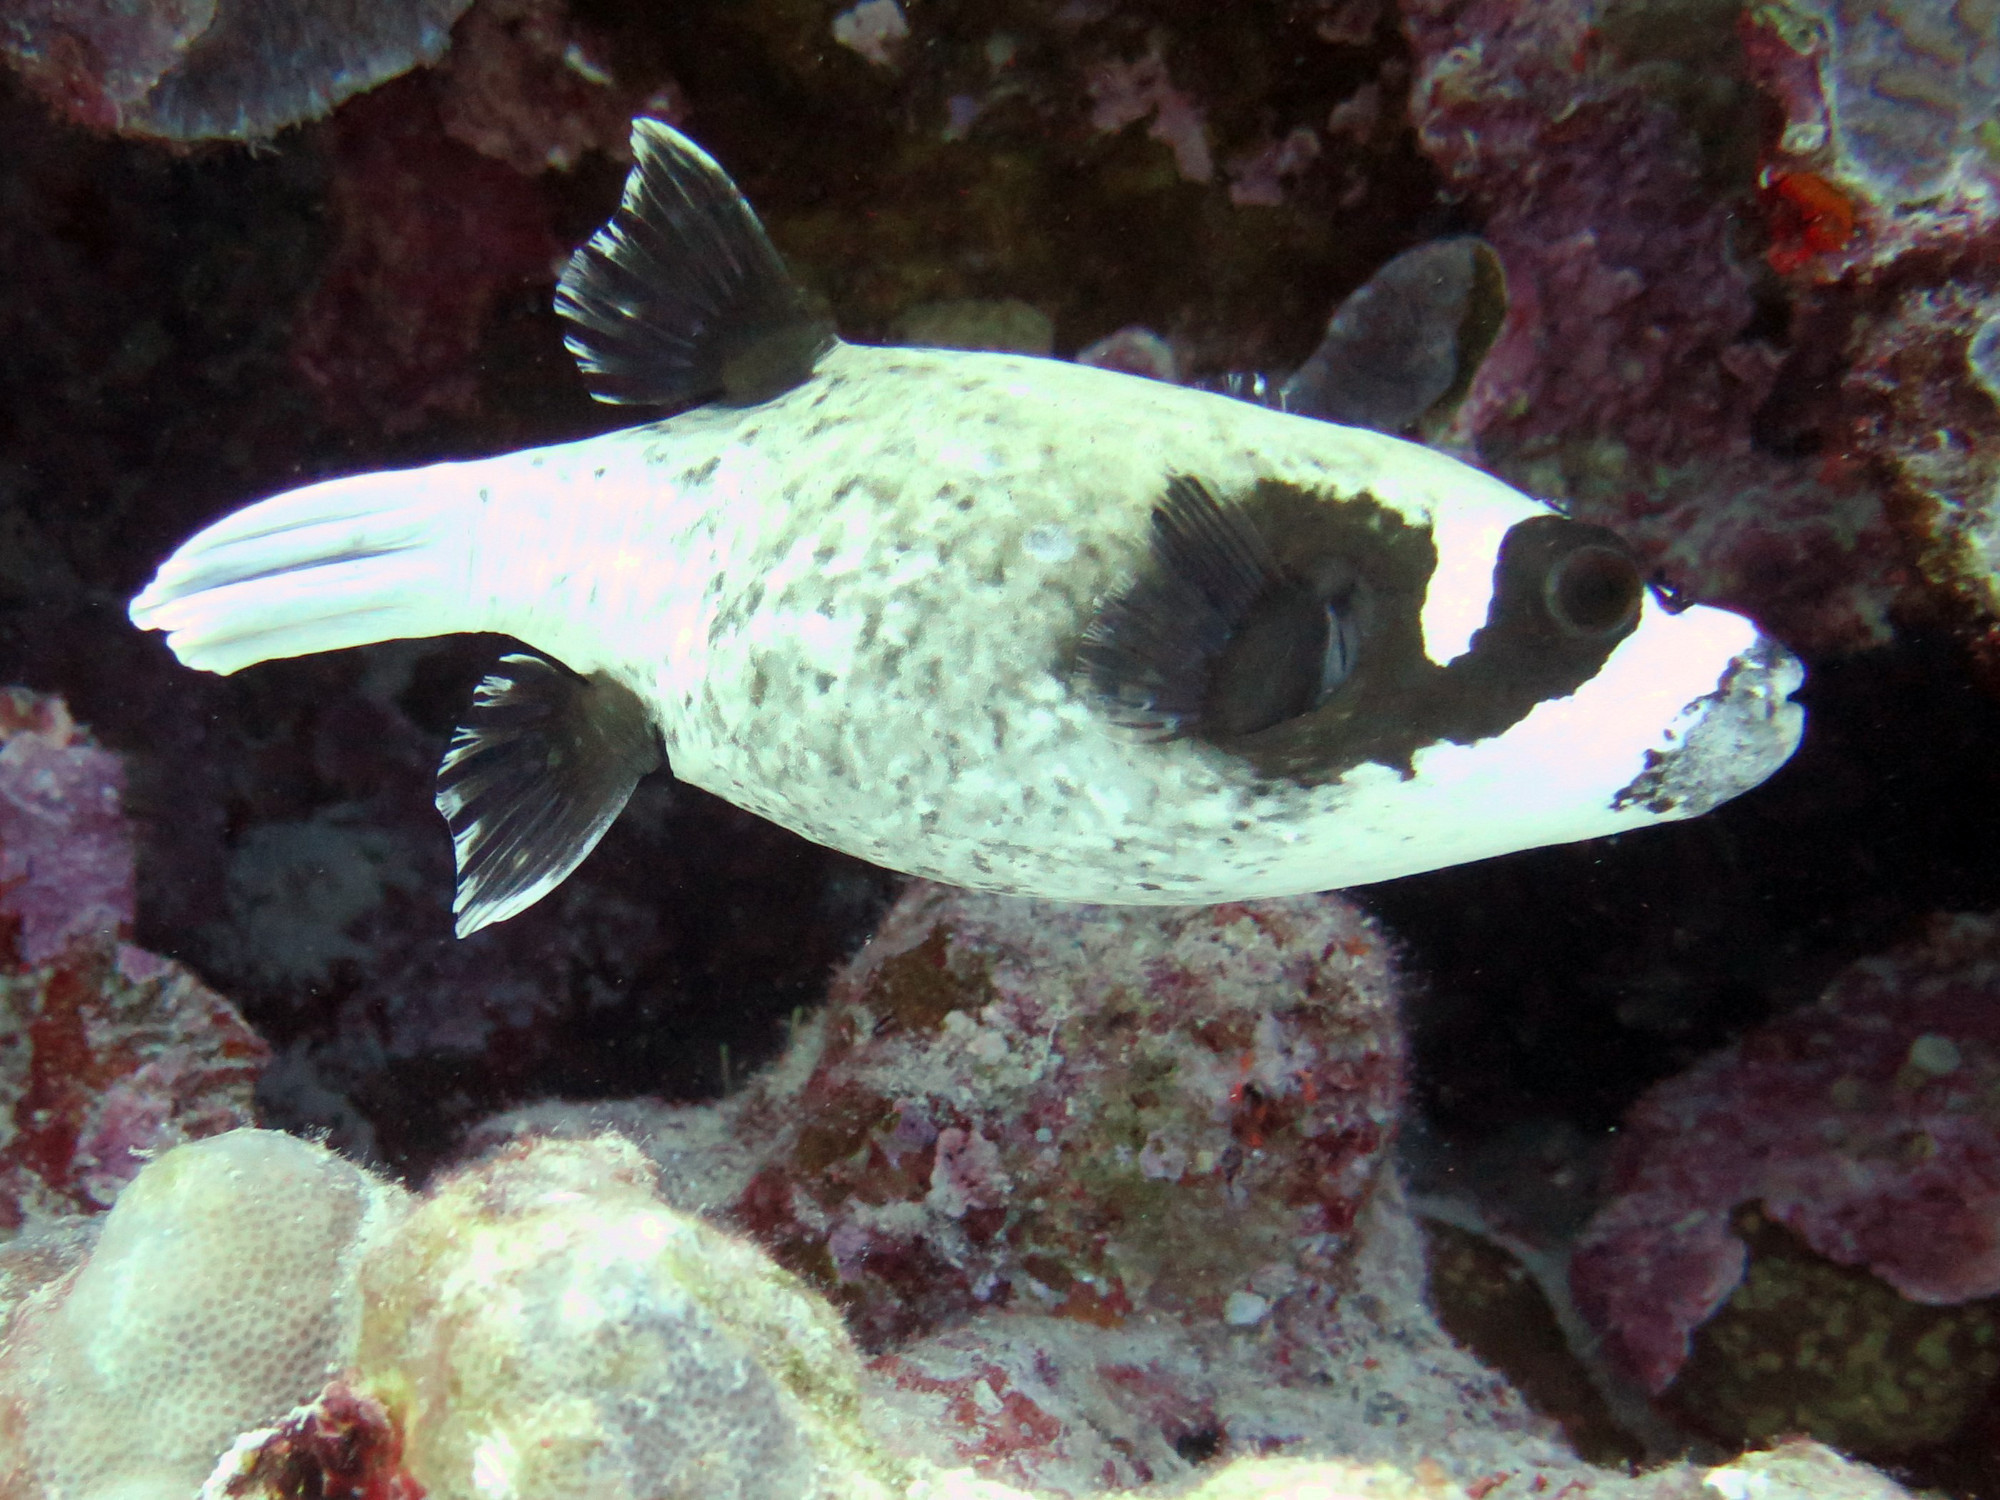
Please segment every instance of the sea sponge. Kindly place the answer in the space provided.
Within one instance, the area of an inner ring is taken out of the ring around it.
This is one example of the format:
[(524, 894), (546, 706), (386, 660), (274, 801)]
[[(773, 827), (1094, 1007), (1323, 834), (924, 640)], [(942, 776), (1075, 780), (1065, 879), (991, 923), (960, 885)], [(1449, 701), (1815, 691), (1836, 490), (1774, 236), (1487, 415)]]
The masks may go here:
[(315, 1395), (346, 1362), (360, 1322), (354, 1287), (359, 1254), (402, 1211), (403, 1193), (323, 1148), (275, 1131), (240, 1130), (174, 1148), (138, 1174), (109, 1212), (87, 1263), (27, 1298), (8, 1329), (0, 1366), (0, 1451), (12, 1449), (12, 1474), (0, 1469), (0, 1495), (9, 1500), (186, 1500), (240, 1433), (267, 1425)]

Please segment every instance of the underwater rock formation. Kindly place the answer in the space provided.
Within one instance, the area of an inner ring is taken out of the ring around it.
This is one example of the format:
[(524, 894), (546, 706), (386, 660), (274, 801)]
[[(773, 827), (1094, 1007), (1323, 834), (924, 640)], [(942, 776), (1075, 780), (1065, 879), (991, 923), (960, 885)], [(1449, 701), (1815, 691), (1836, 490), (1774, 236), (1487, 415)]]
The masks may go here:
[[(1779, 270), (1796, 270), (1812, 259), (1820, 280), (1860, 264), (1878, 270), (1917, 245), (1951, 246), (2000, 222), (2000, 200), (1996, 200), (1992, 100), (2000, 89), (2000, 17), (1986, 7), (1897, 0), (1871, 6), (1851, 0), (1794, 0), (1752, 10), (1744, 16), (1745, 45), (1761, 86), (1785, 111), (1762, 177), (1768, 190), (1789, 201), (1797, 236), (1774, 244)], [(1800, 173), (1818, 180), (1786, 184)]]
[(1474, 196), (1485, 215), (1481, 231), (1504, 263), (1513, 305), (1509, 322), (1461, 412), (1456, 434), (1500, 474), (1536, 494), (1570, 499), (1580, 516), (1613, 525), (1693, 598), (1742, 608), (1799, 648), (1853, 647), (1885, 637), (1898, 548), (1875, 489), (1862, 475), (1816, 468), (1769, 446), (1758, 415), (1771, 397), (1782, 354), (1757, 332), (1756, 278), (1735, 251), (1733, 194), (1748, 190), (1744, 144), (1756, 138), (1755, 96), (1738, 53), (1734, 6), (1695, 7), (1650, 26), (1643, 8), (1593, 4), (1536, 7), (1409, 0), (1402, 16), (1418, 60), (1410, 111), (1424, 147), (1455, 187)]
[(1685, 593), (1740, 605), (1797, 647), (1826, 650), (1885, 639), (1892, 616), (1933, 613), (1940, 599), (1982, 633), (1989, 664), (2000, 644), (1999, 414), (1978, 376), (1977, 336), (2000, 303), (2000, 177), (1990, 105), (2000, 68), (2000, 24), (1988, 8), (1814, 0), (1750, 8), (1700, 2), (1660, 8), (1605, 3), (1543, 8), (1524, 21), (1493, 7), (1413, 2), (1403, 12), (1420, 63), (1411, 109), (1426, 150), (1486, 211), (1483, 231), (1505, 262), (1517, 309), (1456, 432), (1504, 475), (1537, 494), (1563, 495), (1640, 543)]
[(119, 760), (75, 724), (62, 700), (16, 688), (0, 691), (0, 1241), (36, 1216), (103, 1209), (150, 1156), (180, 1142), (252, 1123), (252, 1088), (269, 1052), (229, 1004), (179, 966), (122, 941), (133, 918), (133, 847), (120, 804), (124, 778)]
[[(1110, 1494), (1110, 1473), (1079, 1487), (1030, 1491), (922, 1456), (923, 1430), (872, 1382), (832, 1308), (753, 1247), (661, 1202), (646, 1157), (618, 1137), (519, 1144), (448, 1177), (419, 1202), (317, 1147), (267, 1132), (242, 1131), (174, 1149), (146, 1168), (91, 1237), (60, 1224), (0, 1255), (0, 1495), (12, 1500), (82, 1500), (200, 1493), (205, 1500), (348, 1494), (391, 1500), (695, 1494), (747, 1500), (1020, 1500)], [(1262, 1457), (1221, 1466), (1188, 1494), (1208, 1500), (1485, 1500), (1565, 1491), (1544, 1473), (1501, 1467), (1463, 1484), (1428, 1457), (1397, 1465)], [(1684, 1500), (1707, 1493), (1804, 1500), (1896, 1500), (1902, 1490), (1811, 1445), (1796, 1444), (1705, 1473), (1677, 1466), (1637, 1480), (1606, 1470), (1566, 1475), (1570, 1500)], [(1003, 1387), (980, 1386), (1004, 1410)]]
[[(1629, 1115), (1611, 1174), (1612, 1199), (1587, 1228), (1571, 1263), (1574, 1295), (1617, 1364), (1654, 1393), (1680, 1376), (1696, 1331), (1712, 1319), (1735, 1318), (1724, 1349), (1705, 1352), (1705, 1387), (1736, 1383), (1735, 1417), (1718, 1414), (1716, 1396), (1698, 1397), (1711, 1425), (1816, 1431), (1877, 1452), (1949, 1436), (1948, 1414), (1965, 1415), (2000, 1373), (2000, 1355), (1976, 1353), (1996, 1337), (1992, 1310), (1956, 1315), (1951, 1310), (2000, 1295), (2000, 1137), (1990, 1104), (2000, 1084), (2000, 1012), (1993, 1004), (2000, 926), (1991, 916), (1939, 919), (1923, 942), (1846, 970), (1817, 1003), (1774, 1022), (1648, 1093)], [(1774, 1371), (1789, 1391), (1783, 1404), (1744, 1381), (1752, 1370)], [(1863, 1395), (1878, 1403), (1877, 1417), (1855, 1409)], [(1864, 1380), (1870, 1392), (1847, 1392), (1841, 1381)]]
[(318, 287), (301, 311), (293, 347), (294, 362), (338, 422), (405, 432), (440, 414), (472, 410), (479, 386), (470, 358), (499, 298), (510, 290), (552, 279), (562, 248), (550, 231), (547, 209), (530, 178), (444, 135), (422, 79), (359, 100), (334, 122), (332, 207), (341, 235)]
[(501, 302), (552, 284), (567, 249), (554, 228), (554, 206), (538, 177), (575, 167), (592, 152), (623, 160), (633, 114), (678, 118), (678, 95), (670, 85), (651, 91), (622, 86), (605, 65), (606, 44), (556, 0), (480, 0), (462, 18), (442, 64), (341, 110), (331, 129), (331, 212), (340, 234), (317, 288), (299, 312), (293, 346), (294, 365), (325, 401), (329, 417), (350, 428), (401, 434), (442, 417), (475, 411), (480, 384), (474, 354)]
[(2000, 19), (1987, 8), (1906, 3), (1871, 6), (1815, 0), (1746, 16), (1745, 47), (1760, 85), (1783, 113), (1782, 127), (1762, 163), (1758, 184), (1772, 238), (1765, 257), (1797, 298), (1795, 364), (1816, 344), (1823, 364), (1842, 372), (1816, 417), (1827, 446), (1850, 465), (1871, 465), (1889, 492), (1916, 565), (1931, 584), (1976, 618), (1989, 671), (2000, 639), (2000, 471), (2000, 416), (1981, 368), (1980, 337), (2000, 303), (2000, 165), (1991, 102), (2000, 83)]
[(61, 699), (13, 687), (0, 692), (0, 931), (10, 960), (29, 967), (45, 963), (73, 944), (112, 941), (129, 931), (134, 908), (134, 858), (131, 837), (122, 815), (123, 772), (118, 760), (75, 724)]
[(1380, 1182), (1403, 1091), (1402, 1050), (1383, 938), (1338, 897), (1156, 911), (1014, 900), (916, 884), (834, 984), (811, 1070), (793, 1091), (771, 1078), (737, 1104), (738, 1131), (761, 1143), (762, 1162), (735, 1201), (730, 1216), (845, 1307), (863, 1342), (877, 1348), (997, 1305), (1113, 1325), (1134, 1312), (1213, 1320), (1233, 1294), (1274, 1302), (1291, 1289), (1335, 1277), (1354, 1249), (1353, 1229)]
[(0, 13), (0, 53), (58, 112), (92, 128), (183, 141), (210, 139), (261, 140), (289, 125), (322, 117), (343, 100), (442, 55), (450, 39), (450, 28), (470, 0), (417, 0), (331, 5), (312, 0), (143, 0), (134, 4), (107, 4), (100, 0), (11, 0)]

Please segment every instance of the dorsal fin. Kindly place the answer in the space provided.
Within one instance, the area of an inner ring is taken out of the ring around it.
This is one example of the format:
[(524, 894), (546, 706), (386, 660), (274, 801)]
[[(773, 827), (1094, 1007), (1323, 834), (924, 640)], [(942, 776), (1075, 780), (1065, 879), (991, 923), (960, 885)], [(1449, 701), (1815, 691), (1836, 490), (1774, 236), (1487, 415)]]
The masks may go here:
[(721, 167), (694, 143), (662, 121), (635, 119), (631, 142), (635, 162), (616, 213), (570, 260), (559, 281), (555, 310), (572, 325), (564, 340), (597, 400), (678, 408), (713, 400), (753, 405), (804, 381), (836, 340), (831, 323), (812, 311), (753, 210)]
[(560, 884), (592, 850), (626, 804), (639, 778), (663, 763), (659, 742), (643, 704), (631, 690), (602, 673), (586, 678), (541, 657), (511, 652), (477, 688), (471, 710), (455, 735), (438, 772), (436, 803), (451, 829), (458, 874), (454, 911), (459, 938), (520, 912)]
[(1430, 414), (1448, 415), (1465, 395), (1504, 321), (1507, 304), (1506, 278), (1497, 253), (1481, 238), (1462, 236), (1423, 243), (1393, 258), (1339, 306), (1316, 352), (1277, 389), (1277, 402), (1285, 411), (1396, 434), (1414, 428)]

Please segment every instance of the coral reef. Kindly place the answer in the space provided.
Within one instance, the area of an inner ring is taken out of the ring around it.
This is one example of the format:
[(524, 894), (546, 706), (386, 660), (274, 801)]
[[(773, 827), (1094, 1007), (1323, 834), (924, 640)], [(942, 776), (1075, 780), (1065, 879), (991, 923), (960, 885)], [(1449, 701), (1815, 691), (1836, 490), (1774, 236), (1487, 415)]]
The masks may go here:
[(239, 1130), (173, 1148), (137, 1174), (102, 1220), (87, 1259), (0, 1305), (0, 1492), (15, 1500), (44, 1496), (186, 1494), (197, 1488), (240, 1433), (264, 1426), (318, 1393), (353, 1350), (361, 1313), (355, 1281), (363, 1250), (402, 1211), (402, 1193), (323, 1149), (275, 1132)]
[(909, 890), (831, 991), (820, 1051), (794, 1093), (767, 1086), (736, 1103), (738, 1134), (767, 1140), (763, 1162), (738, 1196), (731, 1216), (843, 1305), (864, 1342), (879, 1347), (990, 1306), (1012, 1305), (1110, 1325), (1135, 1312), (1214, 1319), (1235, 1292), (1269, 1305), (1297, 1286), (1334, 1276), (1352, 1251), (1351, 1231), (1376, 1188), (1401, 1101), (1401, 1047), (1381, 940), (1341, 901), (1318, 899), (1157, 912), (1000, 900), (922, 884)]
[(2000, 83), (2000, 23), (1980, 6), (1937, 7), (1905, 0), (1869, 7), (1846, 0), (1785, 0), (1751, 7), (1744, 18), (1745, 50), (1759, 85), (1782, 109), (1783, 119), (1762, 164), (1762, 185), (1786, 205), (1772, 251), (1780, 271), (1808, 270), (1815, 280), (1830, 281), (1857, 269), (1877, 274), (1916, 247), (1953, 250), (1979, 239), (2000, 219), (1991, 101)]
[(1827, 0), (1749, 7), (1742, 31), (1747, 69), (1783, 118), (1760, 159), (1757, 182), (1768, 242), (1763, 256), (1794, 300), (1791, 350), (1780, 376), (1785, 421), (1814, 439), (1833, 462), (1881, 487), (1916, 570), (1976, 623), (1991, 670), (1993, 617), (2000, 612), (1994, 496), (2000, 477), (1991, 455), (2000, 424), (1978, 376), (1977, 339), (2000, 288), (1993, 266), (2000, 235), (2000, 159), (1995, 156), (1991, 101), (2000, 71), (2000, 26), (1981, 8), (1901, 3), (1869, 7)]
[(0, 19), (0, 52), (55, 109), (92, 128), (184, 141), (219, 138), (253, 140), (269, 137), (287, 125), (324, 116), (341, 101), (440, 56), (466, 0), (440, 0), (331, 6), (304, 0), (195, 0), (191, 3), (104, 4), (86, 0), (17, 0)]
[(334, 126), (332, 206), (342, 233), (319, 286), (301, 314), (293, 358), (339, 422), (406, 431), (439, 412), (469, 411), (478, 387), (467, 360), (502, 294), (513, 289), (551, 280), (561, 253), (534, 185), (511, 167), (443, 135), (433, 111), (402, 97), (403, 92), (428, 94), (427, 79), (372, 94), (341, 113)]
[[(198, 1488), (204, 1500), (322, 1493), (413, 1500), (417, 1497), (704, 1494), (864, 1500), (1024, 1500), (1109, 1493), (1120, 1467), (1108, 1463), (1076, 1485), (1028, 1490), (922, 1454), (937, 1439), (935, 1401), (910, 1403), (863, 1366), (832, 1308), (751, 1246), (661, 1202), (645, 1155), (617, 1136), (516, 1145), (446, 1178), (418, 1203), (317, 1147), (266, 1132), (241, 1131), (176, 1148), (142, 1171), (91, 1237), (58, 1225), (0, 1255), (0, 1494), (10, 1497), (185, 1494)], [(1214, 1500), (1422, 1496), (1443, 1500), (1552, 1493), (1609, 1500), (1681, 1500), (1705, 1493), (1891, 1500), (1897, 1487), (1804, 1444), (1707, 1472), (1675, 1467), (1638, 1481), (1605, 1470), (1552, 1475), (1528, 1462), (1457, 1484), (1435, 1459), (1380, 1464), (1264, 1457), (1220, 1466), (1190, 1493)], [(973, 1424), (1036, 1440), (1035, 1406), (1004, 1380), (1004, 1334), (949, 1405), (975, 1413)], [(1156, 1373), (1126, 1363), (1099, 1376), (1145, 1401)], [(1041, 1398), (1077, 1374), (1046, 1363), (1016, 1374)], [(1182, 1449), (1199, 1459), (1213, 1442), (1182, 1425)], [(1087, 1340), (1108, 1331), (1057, 1319)], [(1031, 1333), (1016, 1348), (1051, 1347)]]
[(103, 1208), (155, 1151), (252, 1122), (251, 1090), (269, 1051), (228, 1004), (180, 967), (123, 941), (133, 919), (133, 847), (120, 804), (123, 782), (121, 763), (74, 724), (63, 701), (16, 688), (0, 691), (0, 1027), (0, 1240), (38, 1216)]
[[(1737, 601), (1821, 653), (1882, 638), (1951, 591), (1975, 632), (1994, 611), (2000, 404), (1985, 13), (1905, 4), (1410, 4), (957, 6), (692, 0), (674, 7), (484, 0), (459, 17), (445, 60), (251, 152), (165, 150), (100, 133), (138, 127), (197, 60), (196, 30), (275, 10), (21, 2), (3, 8), (0, 171), (0, 638), (22, 677), (63, 690), (128, 764), (140, 840), (141, 942), (199, 967), (278, 1050), (261, 1090), (265, 1113), (420, 1176), (463, 1123), (520, 1100), (738, 1087), (720, 1107), (602, 1106), (654, 1152), (670, 1202), (738, 1228), (766, 1208), (805, 1300), (827, 1293), (869, 1329), (860, 1400), (930, 1459), (913, 1496), (1086, 1492), (1170, 1477), (1202, 1494), (1894, 1495), (1894, 1487), (1807, 1446), (1633, 1480), (1573, 1464), (1548, 1425), (1440, 1336), (1418, 1299), (1419, 1262), (1378, 1148), (1356, 1152), (1359, 1216), (1325, 1262), (1285, 1280), (1292, 1206), (1259, 1194), (1238, 1244), (1215, 1176), (1149, 1177), (1165, 1158), (1112, 1126), (1177, 1114), (1252, 1181), (1278, 1181), (1342, 1105), (1304, 1097), (1319, 1064), (1273, 1070), (1295, 1115), (1260, 1149), (1229, 1046), (1153, 1034), (1146, 1055), (1213, 1069), (1140, 1103), (1119, 1042), (1072, 1021), (1030, 1103), (1065, 1085), (1079, 1103), (1040, 1143), (976, 1100), (991, 1031), (1028, 1050), (1009, 1018), (866, 1036), (800, 1021), (784, 1073), (745, 1078), (877, 914), (888, 884), (678, 788), (651, 787), (562, 902), (520, 931), (449, 942), (449, 860), (428, 803), (436, 755), (491, 642), (400, 648), (221, 682), (193, 681), (129, 638), (117, 607), (171, 538), (249, 497), (316, 475), (553, 440), (592, 423), (545, 305), (553, 264), (614, 202), (628, 114), (682, 118), (745, 181), (784, 248), (853, 334), (1005, 340), (1170, 379), (1296, 367), (1339, 299), (1409, 246), (1480, 231), (1514, 278), (1515, 315), (1447, 441), (1625, 531), (1686, 591)], [(1594, 1142), (1637, 1088), (1819, 985), (1914, 912), (1991, 908), (1989, 723), (1958, 657), (1934, 642), (1815, 670), (1819, 735), (1789, 786), (1688, 830), (1458, 872), (1385, 899), (1447, 1006), (1471, 1015), (1425, 1107), (1496, 1125), (1472, 1172), (1590, 1184)], [(116, 764), (40, 702), (0, 752), (0, 924), (17, 950), (0, 973), (0, 1239), (0, 1303), (53, 1306), (131, 1174), (182, 1140), (245, 1123), (265, 1046), (210, 989), (131, 946), (130, 841), (111, 802)], [(1987, 1298), (1930, 1305), (1773, 1218), (1762, 1190), (1699, 1210), (1747, 1259), (1670, 1391), (1681, 1416), (1728, 1441), (1806, 1425), (1869, 1445), (1907, 1401), (1944, 1424), (1981, 1396)], [(270, 1393), (207, 1494), (414, 1496), (403, 1406), (342, 1382)], [(1865, 1183), (1931, 1182), (1905, 1214), (1964, 1207), (1964, 1131), (1949, 1076), (1910, 1089), (1905, 1129), (1850, 1167)], [(1525, 1344), (1517, 1268), (1466, 1265), (1491, 1242), (1432, 1257), (1447, 1327), (1469, 1338), (1482, 1309)], [(1202, 1295), (1168, 1295), (1156, 1250), (1108, 1221), (1151, 1192), (1197, 1227)], [(1103, 1148), (1103, 1196), (1031, 1207), (1041, 1151)], [(1884, 1333), (1890, 1353), (1833, 1382), (1809, 1309)], [(1399, 1109), (1400, 1041), (1383, 1021), (1368, 1109)], [(619, 1186), (577, 1213), (652, 1224), (634, 1167)], [(512, 1226), (570, 1244), (560, 1211), (510, 1188)], [(1555, 1113), (1583, 1144), (1538, 1155), (1535, 1109)], [(1749, 1379), (1761, 1357), (1815, 1405), (1785, 1405)], [(1383, 1465), (1246, 1459), (1260, 1443)], [(1972, 1037), (1939, 1021), (1969, 1079), (1986, 1065)], [(849, 1023), (879, 1021), (879, 990), (841, 996)], [(22, 848), (74, 888), (17, 882)], [(55, 784), (70, 825), (51, 833), (34, 788)], [(1585, 1404), (1516, 1378), (1545, 1414)], [(484, 1166), (438, 1190), (465, 1213)], [(1284, 1037), (1321, 1046), (1320, 1017), (1297, 1016)], [(513, 1269), (563, 1275), (512, 1239)], [(876, 1118), (831, 1109), (866, 1095), (894, 1107)], [(199, 76), (260, 99), (268, 78)]]
[(610, 1138), (504, 1153), (437, 1186), (372, 1260), (360, 1282), (367, 1309), (354, 1358), (361, 1377), (405, 1427), (408, 1470), (430, 1496), (462, 1500), (493, 1494), (704, 1495), (791, 1500), (840, 1492), (827, 1473), (896, 1472), (858, 1421), (858, 1369), (838, 1316), (753, 1247), (659, 1203), (644, 1156), (627, 1144)]
[(649, 92), (621, 87), (599, 61), (605, 44), (554, 0), (481, 0), (462, 18), (449, 55), (436, 70), (397, 84), (342, 110), (332, 125), (330, 200), (340, 235), (318, 287), (300, 312), (292, 357), (341, 424), (400, 434), (444, 414), (467, 414), (477, 406), (478, 382), (471, 356), (506, 297), (550, 288), (568, 248), (557, 235), (550, 199), (535, 179), (542, 172), (571, 169), (592, 152), (623, 159), (631, 115), (645, 111), (672, 120), (678, 108), (671, 86)]
[(77, 727), (61, 699), (14, 688), (0, 691), (0, 920), (11, 959), (29, 967), (43, 964), (77, 942), (103, 943), (127, 934), (133, 917), (133, 849), (120, 804), (124, 781), (118, 760)]
[(2000, 1141), (1990, 1106), (2000, 1071), (2000, 1020), (1990, 1000), (2000, 952), (2000, 925), (1987, 916), (1940, 919), (1922, 942), (1847, 970), (1816, 1004), (1774, 1022), (1650, 1092), (1632, 1111), (1611, 1172), (1611, 1199), (1586, 1230), (1572, 1261), (1574, 1294), (1620, 1366), (1656, 1393), (1682, 1377), (1697, 1328), (1714, 1331), (1677, 1389), (1680, 1403), (1732, 1437), (1805, 1429), (1871, 1452), (1891, 1452), (1948, 1437), (2000, 1375), (1993, 1299), (2000, 1294)]
[(1410, 0), (1402, 15), (1418, 60), (1410, 110), (1425, 147), (1452, 183), (1482, 206), (1483, 232), (1506, 268), (1513, 313), (1460, 414), (1456, 436), (1507, 478), (1619, 529), (1689, 595), (1746, 609), (1798, 647), (1847, 647), (1884, 638), (1900, 554), (1877, 490), (1863, 475), (1815, 467), (1771, 448), (1757, 422), (1774, 389), (1781, 353), (1757, 333), (1757, 281), (1734, 249), (1732, 193), (1746, 188), (1743, 146), (1756, 138), (1754, 102), (1733, 30), (1734, 6), (1690, 4), (1649, 25), (1646, 7), (1603, 4), (1536, 8)]

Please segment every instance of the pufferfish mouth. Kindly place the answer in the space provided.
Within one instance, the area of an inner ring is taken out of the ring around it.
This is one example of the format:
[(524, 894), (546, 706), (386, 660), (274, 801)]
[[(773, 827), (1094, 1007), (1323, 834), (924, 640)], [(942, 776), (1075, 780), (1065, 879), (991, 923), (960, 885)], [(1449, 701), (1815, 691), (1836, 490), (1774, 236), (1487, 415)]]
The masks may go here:
[(1663, 748), (1647, 752), (1645, 771), (1613, 796), (1612, 807), (1621, 810), (1640, 805), (1655, 814), (1687, 818), (1701, 814), (1767, 780), (1795, 752), (1804, 730), (1805, 710), (1791, 697), (1805, 682), (1805, 666), (1794, 653), (1761, 634), (1754, 644), (1733, 658), (1718, 679), (1716, 690), (1690, 703)]

